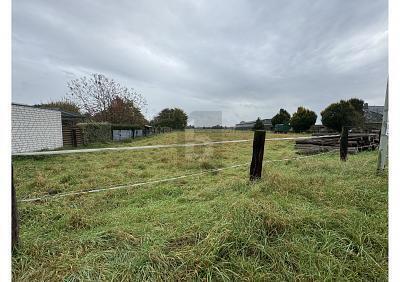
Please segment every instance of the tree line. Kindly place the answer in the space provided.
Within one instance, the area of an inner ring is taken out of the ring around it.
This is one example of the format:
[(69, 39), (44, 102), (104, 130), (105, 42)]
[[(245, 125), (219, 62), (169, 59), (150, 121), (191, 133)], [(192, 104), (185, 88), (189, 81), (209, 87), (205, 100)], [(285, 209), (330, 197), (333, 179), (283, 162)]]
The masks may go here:
[[(333, 103), (326, 107), (321, 113), (321, 121), (323, 125), (330, 129), (340, 132), (343, 126), (362, 126), (364, 121), (364, 100), (356, 98), (352, 98), (348, 100), (341, 100), (337, 103)], [(317, 115), (315, 112), (304, 107), (298, 107), (297, 111), (292, 116), (284, 109), (280, 109), (278, 113), (271, 119), (272, 126), (274, 127), (278, 124), (283, 124), (290, 125), (295, 132), (300, 132), (309, 130), (313, 124), (314, 126), (317, 119)], [(254, 125), (254, 129), (263, 129), (264, 126), (259, 117)]]
[(161, 111), (150, 121), (146, 119), (143, 113), (147, 104), (144, 97), (133, 89), (123, 86), (111, 78), (109, 78), (102, 74), (91, 74), (91, 75), (71, 80), (67, 82), (68, 90), (66, 97), (58, 101), (52, 101), (35, 105), (40, 108), (55, 109), (73, 113), (82, 114), (86, 120), (96, 122), (109, 122), (115, 124), (127, 124), (139, 126), (150, 125), (157, 127), (169, 127), (175, 129), (184, 129), (187, 125), (188, 116), (181, 108), (166, 108)]
[[(169, 127), (175, 129), (183, 129), (187, 127), (188, 116), (181, 108), (166, 108), (162, 110), (150, 121), (146, 119), (143, 113), (147, 104), (147, 102), (144, 97), (133, 89), (124, 86), (114, 80), (102, 74), (91, 74), (91, 75), (71, 80), (67, 82), (68, 91), (65, 97), (58, 101), (52, 101), (35, 105), (40, 108), (57, 109), (68, 112), (82, 114), (87, 121), (102, 122), (109, 122), (115, 124), (126, 124), (139, 126), (150, 125), (157, 127)], [(323, 125), (333, 130), (340, 131), (343, 126), (360, 126), (363, 122), (363, 109), (364, 101), (357, 98), (353, 98), (348, 100), (341, 100), (326, 107), (321, 113), (321, 120)], [(281, 109), (271, 120), (273, 126), (280, 124), (286, 124), (291, 126), (295, 132), (307, 131), (317, 121), (317, 114), (313, 111), (301, 106), (291, 116), (285, 109)], [(262, 121), (258, 119), (254, 128), (257, 129), (263, 128)]]

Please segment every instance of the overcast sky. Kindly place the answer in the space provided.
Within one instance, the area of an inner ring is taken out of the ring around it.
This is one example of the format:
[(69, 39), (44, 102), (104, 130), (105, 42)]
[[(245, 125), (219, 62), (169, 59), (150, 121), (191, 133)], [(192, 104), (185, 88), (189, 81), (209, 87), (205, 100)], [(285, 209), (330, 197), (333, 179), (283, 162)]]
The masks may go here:
[(221, 111), (224, 125), (231, 125), (244, 120), (253, 120), (258, 117), (270, 118), (282, 107), (292, 113), (301, 105), (320, 113), (329, 103), (357, 96), (370, 104), (383, 105), (388, 63), (387, 36), (387, 0), (358, 1), (328, 0), (218, 1), (133, 1), (71, 0), (67, 1), (13, 0), (13, 59), (13, 102), (31, 104), (63, 98), (67, 91), (66, 84), (68, 80), (92, 73), (102, 73), (141, 93), (148, 102), (146, 117), (150, 118), (165, 107), (181, 107), (188, 113), (196, 111)]

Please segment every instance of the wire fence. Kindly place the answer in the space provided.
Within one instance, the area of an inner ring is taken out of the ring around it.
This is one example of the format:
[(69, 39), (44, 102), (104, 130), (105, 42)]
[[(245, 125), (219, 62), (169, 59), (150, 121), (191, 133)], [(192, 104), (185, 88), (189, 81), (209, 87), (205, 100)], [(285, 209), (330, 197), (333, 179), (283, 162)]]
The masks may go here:
[[(114, 186), (105, 188), (96, 188), (89, 190), (70, 192), (61, 193), (53, 195), (45, 195), (33, 198), (29, 198), (20, 200), (17, 202), (33, 202), (47, 200), (51, 200), (64, 197), (71, 196), (96, 193), (108, 191), (126, 189), (147, 185), (169, 182), (175, 181), (181, 179), (203, 175), (240, 167), (247, 166), (251, 163), (249, 162), (243, 163), (214, 169), (204, 170), (196, 173), (188, 174), (166, 178), (144, 182)], [(328, 154), (338, 151), (337, 149), (326, 152), (323, 152), (311, 155), (291, 158), (278, 159), (272, 160), (266, 160), (262, 163), (269, 163), (289, 161), (306, 159)]]
[[(164, 148), (187, 147), (206, 146), (222, 144), (237, 143), (242, 143), (251, 141), (254, 139), (241, 139), (237, 140), (213, 141), (210, 142), (198, 143), (173, 144), (157, 145), (136, 146), (114, 147), (101, 148), (85, 149), (63, 150), (49, 151), (27, 152), (21, 153), (13, 153), (13, 156), (30, 156), (53, 155), (73, 154), (80, 153), (86, 153), (108, 151), (136, 150), (160, 149)], [(326, 135), (322, 136), (307, 136), (293, 137), (271, 138), (266, 138), (265, 141), (282, 141), (314, 139), (320, 139), (332, 137), (340, 137), (340, 135)]]
[[(51, 195), (47, 194), (36, 197), (18, 200), (18, 202), (32, 202), (48, 200), (52, 200), (63, 197), (97, 193), (102, 192), (116, 190), (127, 189), (141, 186), (175, 181), (181, 179), (203, 175), (240, 167), (247, 166), (251, 163), (249, 162), (239, 164), (218, 168), (200, 171), (195, 173), (176, 176), (136, 183), (119, 185), (105, 188), (95, 188), (87, 190), (61, 193)], [(247, 139), (245, 140), (235, 140), (219, 141), (191, 144), (179, 144), (157, 145), (130, 147), (104, 148), (81, 150), (52, 151), (42, 152), (36, 152), (20, 154), (14, 154), (17, 155), (23, 155), (27, 156), (38, 155), (51, 155), (75, 153), (80, 151), (89, 152), (94, 152), (112, 150), (132, 150), (180, 147), (203, 146), (218, 144), (237, 143), (252, 141), (252, 139)], [(325, 149), (321, 145), (321, 151), (313, 154), (291, 158), (287, 158), (263, 161), (263, 163), (271, 163), (307, 159), (339, 151), (339, 149)], [(336, 137), (340, 137), (340, 135), (326, 135), (322, 136), (310, 136), (294, 137), (272, 138), (266, 138), (265, 141), (288, 141), (293, 140), (316, 139)], [(371, 149), (371, 145), (367, 145), (365, 146), (356, 146), (358, 152), (366, 148)]]

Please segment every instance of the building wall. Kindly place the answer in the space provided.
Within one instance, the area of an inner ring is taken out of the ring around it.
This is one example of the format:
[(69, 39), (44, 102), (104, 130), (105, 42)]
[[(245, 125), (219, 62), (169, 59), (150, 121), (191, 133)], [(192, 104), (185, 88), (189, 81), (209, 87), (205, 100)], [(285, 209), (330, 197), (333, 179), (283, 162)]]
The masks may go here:
[(120, 141), (133, 138), (133, 130), (114, 130), (116, 129), (112, 130), (113, 137), (113, 141)]
[[(249, 130), (253, 129), (254, 126), (256, 121), (250, 121), (246, 122), (242, 121), (241, 123), (235, 125), (235, 129), (238, 130)], [(262, 121), (266, 130), (272, 130), (273, 128), (271, 121), (271, 119), (263, 119), (260, 121)]]
[[(236, 124), (235, 127), (236, 130), (250, 130), (254, 128), (255, 122), (251, 123), (248, 123)], [(263, 123), (266, 130), (272, 130), (273, 128), (271, 123), (265, 123), (265, 122)]]
[(55, 149), (63, 146), (62, 132), (61, 113), (60, 111), (41, 109), (27, 106), (12, 104), (12, 153), (17, 153), (35, 151), (46, 149)]

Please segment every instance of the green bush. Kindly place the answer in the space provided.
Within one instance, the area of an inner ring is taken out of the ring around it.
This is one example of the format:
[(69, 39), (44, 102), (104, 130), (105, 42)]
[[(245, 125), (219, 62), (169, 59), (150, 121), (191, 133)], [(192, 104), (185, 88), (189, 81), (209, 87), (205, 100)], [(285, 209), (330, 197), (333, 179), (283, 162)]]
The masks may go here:
[(316, 113), (303, 107), (298, 107), (297, 112), (295, 112), (292, 116), (290, 120), (290, 125), (293, 129), (296, 132), (300, 132), (304, 131), (309, 130), (311, 126), (315, 124), (317, 117)]
[(271, 120), (272, 126), (275, 127), (275, 125), (280, 124), (289, 124), (291, 116), (290, 115), (285, 109), (280, 109), (279, 113), (276, 114)]
[(259, 117), (258, 117), (253, 127), (253, 130), (265, 130), (265, 127), (263, 123)]
[(323, 125), (329, 128), (340, 132), (343, 126), (363, 126), (363, 110), (362, 106), (364, 101), (354, 98), (349, 100), (340, 100), (340, 102), (331, 104), (321, 112), (321, 120)]
[(91, 122), (89, 123), (78, 123), (77, 126), (81, 129), (83, 142), (86, 145), (92, 143), (97, 143), (108, 142), (112, 141), (112, 130), (111, 132), (112, 125), (109, 123), (99, 123)]
[(123, 124), (111, 124), (111, 130), (134, 130), (143, 129), (144, 127), (139, 125)]
[(156, 127), (170, 127), (174, 129), (179, 129), (184, 130), (187, 125), (187, 121), (188, 117), (186, 113), (181, 109), (177, 108), (168, 108), (164, 109), (152, 120), (151, 125), (155, 126)]

